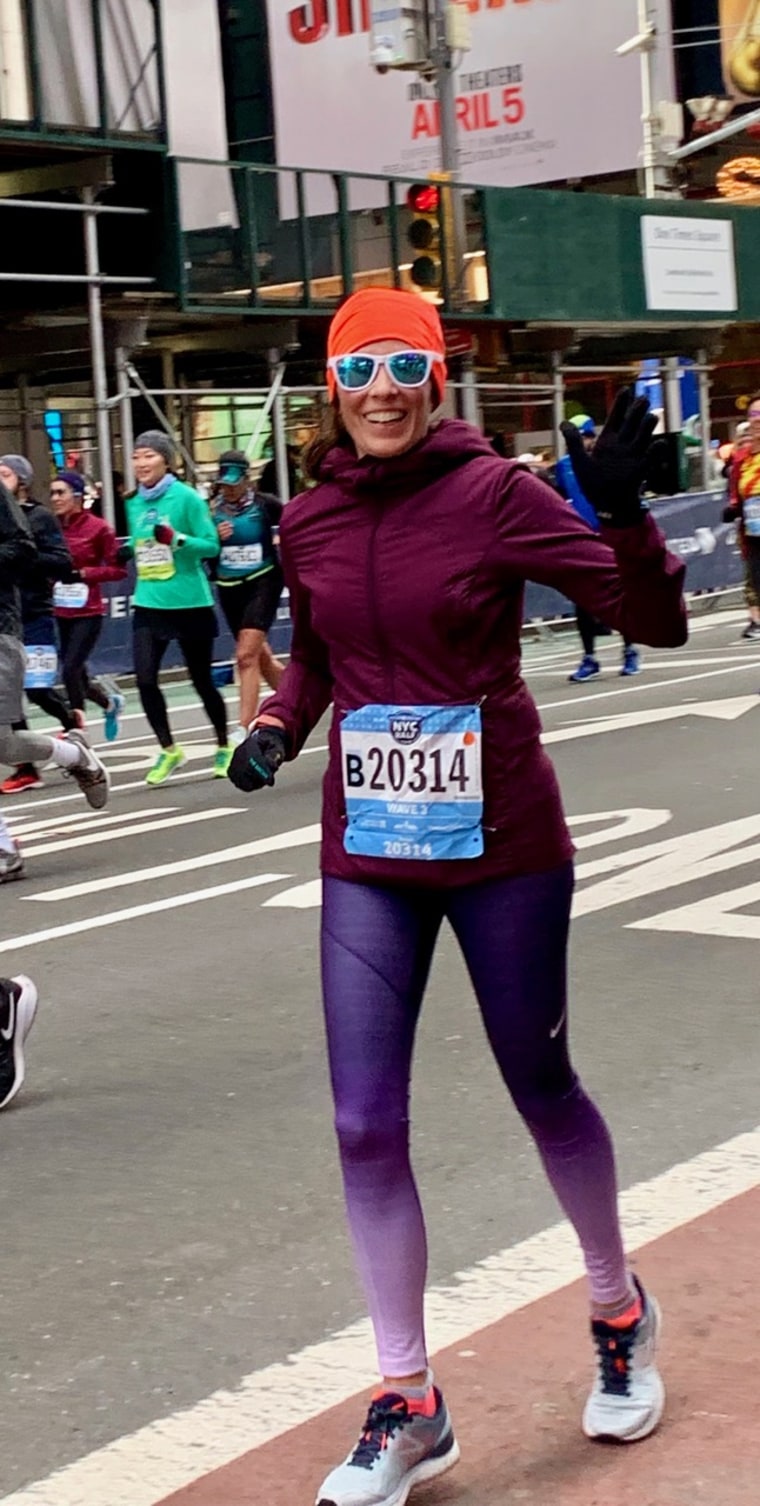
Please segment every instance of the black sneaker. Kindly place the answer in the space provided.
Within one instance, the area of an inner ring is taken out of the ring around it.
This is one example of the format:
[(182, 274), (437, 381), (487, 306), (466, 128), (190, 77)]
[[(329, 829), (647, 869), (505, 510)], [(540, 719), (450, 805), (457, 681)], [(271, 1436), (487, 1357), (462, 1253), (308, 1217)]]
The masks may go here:
[(756, 623), (751, 621), (747, 625), (741, 635), (741, 638), (745, 640), (755, 640), (760, 638), (760, 623)]
[(83, 763), (65, 770), (78, 784), (92, 809), (101, 810), (108, 804), (110, 785), (110, 778), (104, 764), (89, 746), (83, 733), (73, 729), (68, 735), (68, 741), (79, 744), (83, 754)]
[(24, 865), (18, 847), (14, 844), (14, 851), (0, 850), (0, 885), (23, 877)]
[(11, 978), (0, 979), (0, 1109), (5, 1108), (16, 1095), (24, 1082), (25, 1074), (24, 1043), (34, 1021), (38, 1003), (37, 988), (30, 978), (22, 975)]

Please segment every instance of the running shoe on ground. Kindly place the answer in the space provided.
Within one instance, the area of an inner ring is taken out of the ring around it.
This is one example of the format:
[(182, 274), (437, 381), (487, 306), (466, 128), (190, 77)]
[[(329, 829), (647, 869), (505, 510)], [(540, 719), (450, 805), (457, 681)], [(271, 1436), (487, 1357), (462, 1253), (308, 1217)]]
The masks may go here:
[(213, 762), (213, 776), (216, 778), (222, 778), (226, 777), (235, 749), (231, 746), (219, 747), (215, 754)]
[(24, 1081), (25, 1074), (24, 1043), (34, 1021), (38, 1002), (37, 990), (32, 980), (22, 974), (12, 978), (0, 979), (0, 1109), (5, 1108), (17, 1094)]
[(110, 778), (104, 764), (92, 750), (81, 732), (75, 729), (68, 734), (68, 740), (79, 745), (83, 753), (85, 761), (78, 765), (67, 768), (63, 771), (77, 782), (89, 805), (95, 810), (101, 810), (107, 805), (110, 788)]
[(428, 1416), (397, 1393), (379, 1393), (373, 1399), (358, 1443), (346, 1460), (328, 1475), (317, 1496), (317, 1506), (404, 1506), (413, 1487), (436, 1477), (455, 1465), (460, 1455), (445, 1402), (437, 1388), (432, 1388), (432, 1415)]
[(598, 1357), (598, 1374), (583, 1414), (583, 1430), (588, 1438), (614, 1440), (625, 1443), (640, 1440), (652, 1433), (662, 1418), (665, 1402), (664, 1382), (656, 1366), (656, 1351), (661, 1325), (660, 1308), (636, 1280), (636, 1287), (643, 1305), (643, 1313), (639, 1320), (622, 1329), (600, 1320), (592, 1320), (592, 1335)]
[(597, 676), (600, 672), (600, 663), (592, 656), (585, 654), (578, 667), (568, 678), (571, 683), (577, 683), (586, 681)]
[(18, 766), (12, 775), (0, 783), (0, 794), (7, 795), (17, 794), (44, 787), (44, 782), (33, 764)]
[(14, 844), (13, 852), (0, 849), (0, 884), (13, 881), (22, 877), (24, 872), (24, 865), (18, 847)]
[(104, 714), (104, 728), (106, 741), (113, 742), (118, 737), (120, 728), (120, 717), (125, 707), (125, 697), (115, 690), (108, 708)]
[(162, 750), (151, 769), (147, 773), (145, 782), (149, 785), (154, 786), (161, 784), (186, 761), (186, 756), (181, 747), (177, 746), (170, 750)]
[(749, 622), (742, 633), (740, 638), (747, 640), (752, 640), (760, 638), (760, 623)]
[(625, 649), (623, 661), (620, 671), (620, 675), (624, 677), (629, 676), (633, 676), (639, 672), (641, 666), (638, 652), (635, 647), (629, 647)]

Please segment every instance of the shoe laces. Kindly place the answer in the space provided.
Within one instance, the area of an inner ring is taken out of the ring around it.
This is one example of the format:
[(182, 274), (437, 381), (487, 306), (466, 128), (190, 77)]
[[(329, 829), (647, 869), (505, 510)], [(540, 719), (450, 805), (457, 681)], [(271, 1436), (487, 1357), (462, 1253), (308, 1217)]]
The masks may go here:
[(629, 1395), (631, 1366), (639, 1325), (638, 1321), (628, 1329), (616, 1330), (603, 1322), (594, 1322), (592, 1326), (592, 1332), (598, 1355), (602, 1390), (606, 1394), (624, 1396)]
[(406, 1400), (398, 1394), (387, 1393), (373, 1400), (370, 1406), (361, 1436), (350, 1460), (352, 1466), (367, 1469), (372, 1468), (395, 1434), (412, 1420)]

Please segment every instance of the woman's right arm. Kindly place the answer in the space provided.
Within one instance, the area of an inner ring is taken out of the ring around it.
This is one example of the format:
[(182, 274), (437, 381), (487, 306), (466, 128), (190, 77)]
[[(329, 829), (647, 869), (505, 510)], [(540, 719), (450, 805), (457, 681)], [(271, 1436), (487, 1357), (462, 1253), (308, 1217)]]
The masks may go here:
[(263, 703), (262, 711), (255, 724), (279, 727), (285, 731), (289, 759), (295, 758), (331, 703), (333, 686), (327, 646), (312, 626), (310, 593), (299, 580), (285, 532), (281, 542), (282, 565), (290, 596), (290, 607), (293, 630), (289, 662), (277, 692)]

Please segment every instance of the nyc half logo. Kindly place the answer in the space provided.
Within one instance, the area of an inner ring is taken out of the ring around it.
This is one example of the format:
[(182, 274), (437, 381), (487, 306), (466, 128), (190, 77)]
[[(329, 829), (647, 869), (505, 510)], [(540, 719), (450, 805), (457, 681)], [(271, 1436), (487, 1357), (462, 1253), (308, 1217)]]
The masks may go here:
[(395, 742), (403, 746), (410, 746), (418, 740), (422, 731), (422, 718), (418, 716), (392, 715), (389, 719), (389, 731)]

